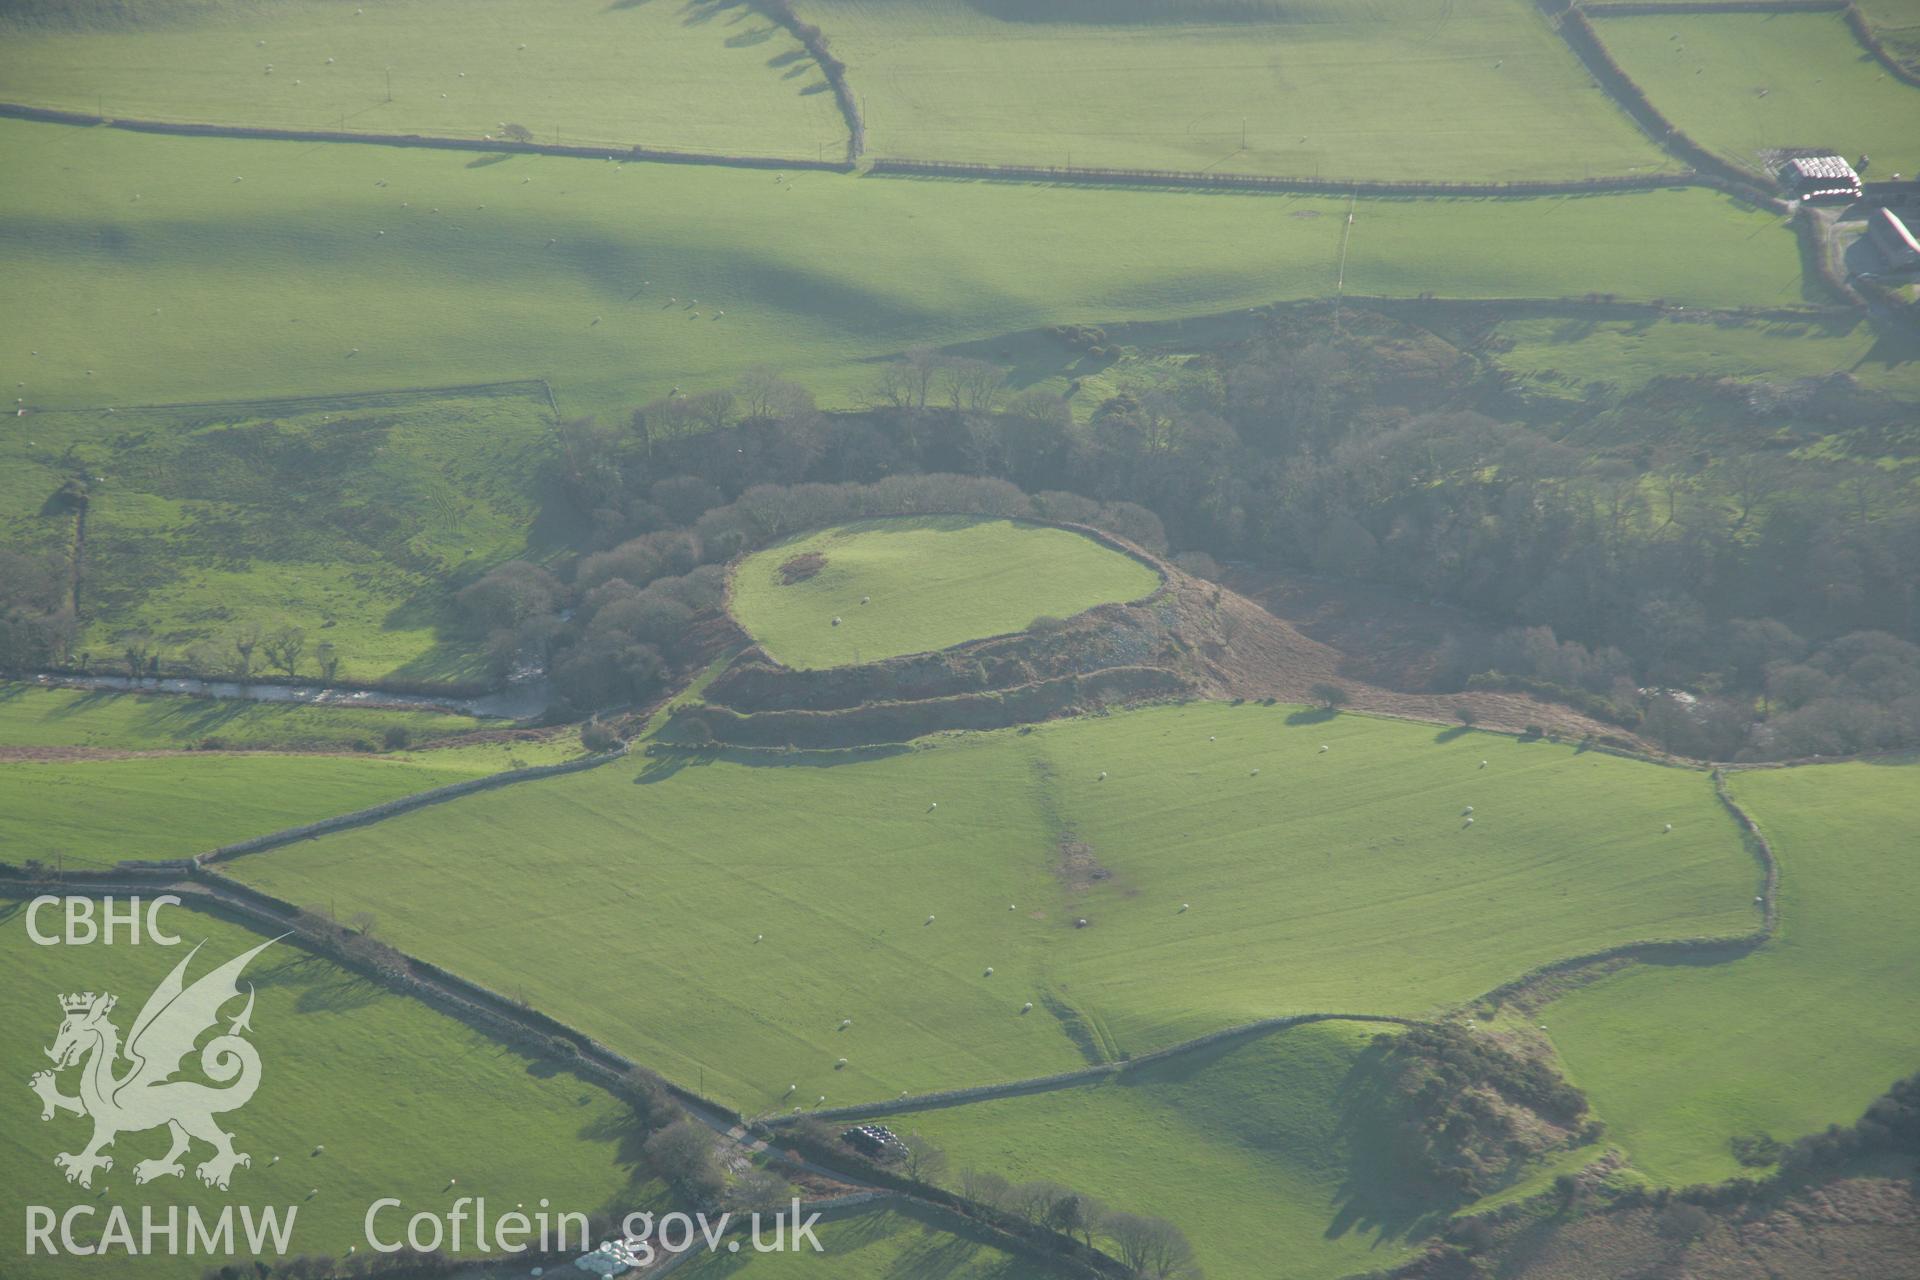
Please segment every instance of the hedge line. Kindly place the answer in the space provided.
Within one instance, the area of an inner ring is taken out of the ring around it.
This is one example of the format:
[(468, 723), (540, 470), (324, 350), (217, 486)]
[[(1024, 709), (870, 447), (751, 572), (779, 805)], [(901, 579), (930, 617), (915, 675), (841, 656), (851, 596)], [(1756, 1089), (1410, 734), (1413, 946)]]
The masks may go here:
[(789, 0), (749, 0), (753, 5), (799, 40), (821, 70), (833, 92), (849, 132), (845, 167), (850, 167), (865, 151), (865, 130), (858, 100), (851, 88), (844, 63), (831, 53), (828, 38), (818, 26), (805, 21), (796, 14)]
[(1713, 177), (1726, 190), (1761, 205), (1785, 213), (1786, 203), (1757, 184), (1754, 178), (1696, 142), (1663, 114), (1613, 57), (1582, 10), (1572, 7), (1559, 17), (1558, 32), (1598, 82), (1655, 142), (1688, 163), (1701, 174)]
[(1663, 189), (1699, 185), (1702, 176), (1691, 173), (1664, 175), (1628, 175), (1561, 181), (1469, 182), (1347, 180), (1168, 170), (1006, 165), (886, 157), (872, 162), (871, 173), (907, 176), (941, 176), (1114, 185), (1221, 188), (1308, 194), (1435, 197), (1527, 197), (1590, 194)]
[(183, 136), (286, 141), (350, 143), (487, 153), (527, 154), (602, 160), (611, 159), (772, 169), (804, 169), (849, 172), (852, 161), (830, 161), (719, 153), (694, 153), (641, 146), (584, 145), (459, 138), (440, 135), (376, 133), (260, 126), (211, 124), (112, 117), (0, 101), (0, 116), (44, 122), (94, 127), (101, 126), (135, 132)]
[(356, 811), (238, 841), (200, 854), (194, 860), (197, 864), (208, 865), (317, 836), (373, 823), (414, 809), (514, 783), (595, 768), (624, 757), (625, 748), (564, 762), (505, 771), (430, 789)]
[(1494, 988), (1479, 999), (1496, 1005), (1523, 996), (1527, 990), (1546, 979), (1618, 960), (1650, 960), (1687, 957), (1705, 951), (1736, 949), (1744, 951), (1758, 948), (1772, 939), (1778, 925), (1777, 906), (1778, 864), (1769, 842), (1727, 790), (1722, 771), (1716, 769), (1713, 774), (1716, 795), (1741, 828), (1744, 840), (1762, 872), (1762, 927), (1747, 934), (1717, 937), (1705, 936), (1660, 941), (1627, 943), (1541, 965), (1518, 978)]
[(1857, 6), (1851, 3), (1845, 5), (1844, 18), (1850, 29), (1861, 44), (1868, 49), (1889, 73), (1910, 86), (1920, 87), (1920, 73), (1898, 60), (1881, 41)]

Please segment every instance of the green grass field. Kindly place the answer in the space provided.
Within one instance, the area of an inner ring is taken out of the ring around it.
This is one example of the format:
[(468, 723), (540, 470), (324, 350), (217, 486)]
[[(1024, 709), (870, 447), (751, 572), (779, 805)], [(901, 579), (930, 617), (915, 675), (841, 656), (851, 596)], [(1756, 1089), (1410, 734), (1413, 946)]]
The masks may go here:
[(1854, 38), (1838, 14), (1701, 14), (1608, 18), (1595, 29), (1623, 67), (1669, 119), (1703, 145), (1750, 169), (1768, 171), (1763, 152), (1799, 147), (1833, 148), (1851, 159), (1865, 153), (1873, 157), (1869, 178), (1920, 171), (1920, 91), (1891, 77)]
[(426, 0), (358, 6), (314, 0), (268, 4), (239, 0), (145, 0), (136, 7), (95, 0), (13, 5), (0, 18), (0, 79), (9, 100), (112, 116), (363, 132), (419, 133), (474, 138), (496, 135), (502, 122), (521, 123), (542, 140), (812, 159), (844, 155), (845, 123), (818, 69), (793, 37), (744, 4), (715, 0), (679, 4), (549, 0), (534, 9), (518, 0)]
[[(494, 1213), (546, 1197), (557, 1206), (586, 1213), (660, 1203), (660, 1187), (635, 1172), (639, 1157), (624, 1105), (549, 1062), (528, 1059), (419, 1004), (283, 943), (257, 956), (242, 979), (258, 986), (250, 1037), (262, 1059), (260, 1089), (246, 1106), (220, 1117), (252, 1164), (235, 1172), (230, 1193), (204, 1188), (193, 1174), (136, 1185), (135, 1161), (165, 1154), (164, 1131), (125, 1132), (110, 1149), (115, 1165), (85, 1190), (67, 1184), (52, 1162), (56, 1152), (80, 1150), (90, 1130), (86, 1120), (64, 1113), (45, 1123), (25, 1081), (48, 1064), (41, 1049), (52, 1044), (62, 1016), (57, 997), (75, 991), (108, 991), (120, 998), (112, 1019), (125, 1035), (148, 994), (194, 943), (205, 947), (189, 968), (188, 981), (265, 940), (242, 926), (177, 908), (161, 917), (184, 944), (74, 948), (31, 945), (19, 903), (0, 903), (0, 945), (9, 979), (0, 990), (0, 1019), (11, 1029), (0, 1046), (0, 1067), (12, 1095), (0, 1113), (0, 1210), (9, 1221), (7, 1275), (38, 1280), (89, 1270), (189, 1280), (226, 1260), (197, 1256), (69, 1260), (25, 1257), (16, 1245), (27, 1205), (95, 1205), (94, 1236), (110, 1203), (126, 1209), (138, 1234), (140, 1206), (195, 1206), (211, 1214), (227, 1203), (298, 1208), (290, 1252), (345, 1256), (350, 1245), (369, 1253), (361, 1222), (373, 1199), (398, 1196), (405, 1207), (379, 1219), (383, 1232), (422, 1208), (444, 1213), (457, 1195), (486, 1195)], [(77, 1072), (61, 1076), (63, 1092), (74, 1093)], [(41, 929), (55, 928), (56, 914), (42, 913)], [(191, 1161), (206, 1159), (208, 1148), (196, 1143)]]
[(0, 747), (82, 747), (119, 750), (163, 750), (195, 747), (213, 738), (230, 747), (347, 747), (362, 741), (378, 746), (389, 728), (401, 727), (416, 739), (449, 737), (483, 727), (487, 722), (451, 713), (369, 710), (351, 708), (42, 687), (0, 681)]
[(1676, 1184), (1723, 1179), (1745, 1172), (1730, 1153), (1730, 1139), (1765, 1131), (1781, 1141), (1858, 1118), (1869, 1101), (1920, 1063), (1920, 877), (1911, 855), (1911, 834), (1920, 822), (1920, 762), (1911, 759), (1748, 771), (1732, 775), (1732, 791), (1769, 836), (1780, 862), (1780, 934), (1764, 951), (1721, 966), (1635, 966), (1558, 1000), (1541, 1015), (1572, 1079), (1583, 1088), (1635, 1166), (1657, 1181)]
[(947, 739), (851, 762), (801, 755), (610, 768), (513, 787), (226, 865), (231, 874), (284, 898), (376, 910), (395, 944), (549, 1010), (679, 1080), (753, 1112), (1032, 1076), (1157, 1047), (1266, 1016), (1314, 1010), (1417, 1013), (1470, 998), (1546, 960), (1630, 939), (1748, 931), (1755, 872), (1703, 776), (1548, 744), (1379, 720), (1203, 703)]
[(1397, 1264), (1431, 1225), (1434, 1206), (1396, 1184), (1391, 1172), (1391, 1126), (1368, 1110), (1365, 1050), (1380, 1026), (1327, 1022), (1200, 1052), (1134, 1072), (1117, 1082), (891, 1117), (885, 1122), (898, 1133), (918, 1132), (946, 1152), (952, 1168), (997, 1172), (1011, 1180), (1050, 1179), (1096, 1197), (1115, 1209), (1165, 1217), (1183, 1228), (1210, 1280), (1330, 1280)]
[[(305, 629), (308, 649), (298, 674), (316, 676), (315, 649), (332, 643), (342, 679), (400, 677), (416, 681), (487, 680), (475, 638), (452, 631), (451, 590), (503, 560), (530, 553), (540, 509), (539, 478), (551, 447), (551, 411), (537, 383), (460, 394), (345, 397), (317, 403), (44, 413), (13, 421), (0, 443), (0, 533), (10, 545), (72, 556), (76, 516), (53, 495), (76, 476), (89, 485), (77, 648), (106, 665), (118, 660), (123, 633), (146, 632), (175, 662), (195, 643), (209, 646), (208, 660), (189, 664), (218, 675), (236, 661), (229, 644), (236, 629), (251, 622), (267, 632), (290, 622)], [(255, 652), (256, 673), (270, 673), (264, 652)]]
[(0, 761), (0, 849), (13, 864), (33, 859), (70, 866), (101, 866), (124, 860), (187, 857), (231, 842), (349, 812), (417, 792), (497, 771), (505, 764), (472, 751), (423, 753), (401, 758), (273, 754), (152, 756), (69, 761)]
[(815, 1230), (823, 1249), (818, 1255), (810, 1251), (753, 1254), (749, 1243), (738, 1253), (698, 1253), (681, 1266), (679, 1274), (690, 1280), (714, 1280), (742, 1275), (751, 1280), (906, 1280), (927, 1277), (937, 1280), (1049, 1280), (1059, 1274), (1041, 1263), (1007, 1253), (982, 1235), (956, 1227), (955, 1221), (910, 1204), (856, 1210), (824, 1219)]
[[(818, 668), (947, 648), (968, 640), (1021, 630), (1039, 616), (1067, 617), (1099, 604), (1144, 598), (1160, 586), (1159, 575), (1145, 565), (1080, 534), (1046, 527), (964, 517), (928, 517), (857, 522), (790, 539), (753, 554), (736, 567), (731, 583), (730, 608), (737, 622), (776, 659), (791, 667)], [(782, 581), (781, 566), (797, 558), (818, 555), (826, 561), (811, 577), (789, 584)]]
[(1845, 372), (1868, 389), (1920, 400), (1920, 339), (1889, 326), (1882, 332), (1862, 318), (1848, 316), (1838, 320), (1748, 320), (1728, 316), (1699, 321), (1669, 319), (1597, 320), (1563, 317), (1532, 317), (1502, 321), (1495, 334), (1507, 347), (1494, 357), (1500, 366), (1520, 376), (1530, 390), (1577, 399), (1594, 383), (1631, 391), (1660, 376), (1714, 376), (1775, 382)]
[[(780, 183), (764, 171), (529, 158), (485, 165), (458, 154), (158, 137), (7, 122), (0, 125), (0, 168), (37, 177), (0, 189), (0, 262), (9, 277), (11, 306), (0, 320), (0, 382), (30, 407), (4, 430), (38, 440), (35, 410), (365, 391), (549, 376), (565, 413), (619, 416), (655, 394), (726, 383), (756, 363), (778, 364), (834, 405), (863, 401), (876, 377), (867, 361), (919, 344), (945, 346), (1072, 320), (1172, 319), (1333, 292), (1338, 285), (1347, 201), (1223, 193), (1130, 191), (801, 174)], [(1569, 200), (1360, 202), (1346, 262), (1345, 290), (1390, 295), (1667, 297), (1700, 305), (1795, 304), (1802, 298), (1797, 246), (1778, 220), (1701, 189)]]
[(1197, 0), (1052, 0), (1017, 4), (997, 0), (803, 0), (799, 9), (829, 34), (862, 101), (873, 155), (977, 162), (1269, 173), (1299, 177), (1452, 180), (1561, 179), (1664, 170), (1671, 165), (1597, 89), (1540, 15), (1524, 0), (1466, 0), (1441, 9), (1404, 0), (1240, 6)]

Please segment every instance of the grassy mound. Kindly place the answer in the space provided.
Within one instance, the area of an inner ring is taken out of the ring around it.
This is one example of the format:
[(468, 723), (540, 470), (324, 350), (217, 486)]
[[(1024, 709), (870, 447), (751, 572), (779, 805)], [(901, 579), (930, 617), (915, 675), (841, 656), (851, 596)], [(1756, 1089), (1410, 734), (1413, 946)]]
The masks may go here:
[(1768, 150), (1799, 147), (1833, 148), (1851, 159), (1865, 152), (1873, 158), (1869, 178), (1920, 169), (1920, 90), (1896, 81), (1861, 47), (1839, 14), (1745, 14), (1611, 18), (1597, 24), (1597, 31), (1621, 65), (1669, 119), (1699, 142), (1739, 164), (1765, 173)]
[[(133, 1163), (165, 1152), (164, 1131), (124, 1132), (111, 1150), (116, 1164), (86, 1192), (67, 1184), (52, 1162), (55, 1152), (80, 1150), (88, 1122), (67, 1114), (44, 1123), (23, 1082), (49, 1065), (42, 1053), (60, 1023), (59, 994), (106, 990), (120, 997), (113, 1019), (125, 1034), (146, 997), (194, 943), (206, 942), (189, 981), (265, 939), (214, 916), (176, 910), (162, 918), (183, 946), (46, 947), (30, 943), (19, 903), (0, 904), (0, 945), (9, 979), (0, 990), (0, 1018), (12, 1031), (0, 1047), (0, 1068), (22, 1096), (0, 1112), (0, 1212), (21, 1223), (27, 1205), (96, 1204), (95, 1233), (110, 1202), (128, 1211), (138, 1239), (140, 1207), (196, 1206), (213, 1215), (226, 1203), (299, 1207), (289, 1253), (345, 1256), (351, 1244), (368, 1253), (361, 1220), (376, 1197), (400, 1197), (405, 1205), (383, 1227), (423, 1210), (444, 1213), (454, 1197), (446, 1183), (503, 1207), (547, 1197), (557, 1206), (589, 1214), (614, 1205), (658, 1203), (658, 1187), (635, 1179), (626, 1107), (552, 1063), (528, 1059), (420, 1005), (299, 950), (277, 945), (254, 959), (244, 978), (258, 987), (250, 1037), (262, 1059), (261, 1085), (247, 1106), (220, 1118), (253, 1164), (236, 1172), (231, 1193), (205, 1188), (193, 1174), (135, 1185)], [(207, 1256), (167, 1257), (162, 1253), (129, 1264), (116, 1251), (106, 1269), (163, 1280), (193, 1280), (209, 1268)], [(74, 1274), (73, 1262), (10, 1256), (6, 1274), (32, 1280)], [(73, 1093), (75, 1074), (67, 1072), (61, 1088)], [(206, 1147), (196, 1144), (191, 1160), (205, 1159)]]
[[(1346, 200), (799, 175), (777, 185), (765, 171), (522, 158), (476, 167), (462, 154), (158, 137), (0, 122), (0, 168), (36, 177), (0, 188), (0, 256), (11, 304), (0, 318), (0, 383), (28, 401), (27, 439), (38, 408), (323, 394), (549, 376), (565, 413), (616, 419), (657, 394), (730, 382), (753, 364), (777, 364), (833, 405), (864, 401), (876, 376), (869, 360), (913, 346), (979, 341), (1065, 319), (1167, 320), (1334, 292), (1346, 227)], [(1347, 251), (1346, 290), (1392, 296), (1578, 296), (1593, 291), (1706, 305), (1797, 303), (1801, 291), (1797, 244), (1777, 220), (1705, 190), (1533, 201), (1359, 202)], [(1017, 228), (985, 248), (981, 227)]]
[(818, 668), (948, 648), (964, 641), (1021, 630), (1039, 616), (1068, 617), (1096, 605), (1145, 597), (1160, 581), (1154, 570), (1083, 535), (1054, 528), (967, 517), (926, 517), (867, 521), (831, 528), (777, 544), (746, 558), (732, 577), (730, 605), (735, 618), (774, 658), (791, 667)]
[(1603, 95), (1526, 0), (1475, 0), (1441, 9), (1404, 0), (1257, 6), (1185, 0), (1175, 3), (1015, 3), (1010, 0), (805, 0), (800, 9), (829, 33), (864, 99), (870, 151), (876, 155), (976, 162), (1246, 172), (1347, 179), (1516, 180), (1659, 171), (1671, 165)]
[(1551, 959), (1629, 940), (1750, 930), (1754, 869), (1703, 775), (1554, 746), (1399, 722), (1199, 703), (939, 740), (885, 754), (670, 758), (528, 783), (228, 864), (231, 873), (293, 902), (333, 899), (339, 912), (376, 909), (395, 944), (525, 998), (667, 1073), (751, 1111), (860, 1100), (1031, 1076), (1161, 1047), (1217, 1028), (1278, 1014), (1326, 1010), (1416, 1014), (1476, 995)]
[[(517, 384), (458, 395), (405, 394), (302, 403), (36, 414), (0, 437), (0, 534), (9, 546), (73, 558), (78, 525), (75, 505), (54, 496), (76, 478), (86, 486), (84, 541), (78, 580), (81, 634), (75, 647), (104, 666), (118, 660), (124, 634), (145, 633), (175, 662), (185, 655), (195, 669), (219, 675), (235, 661), (231, 640), (241, 627), (299, 626), (307, 640), (296, 674), (314, 677), (319, 645), (331, 644), (342, 678), (486, 682), (477, 640), (450, 627), (452, 590), (494, 564), (527, 553), (540, 507), (537, 482), (550, 440), (551, 412), (538, 385)], [(263, 649), (254, 654), (254, 674), (276, 675)]]
[(9, 100), (113, 116), (346, 131), (499, 137), (502, 122), (520, 123), (541, 140), (812, 159), (844, 155), (846, 127), (817, 67), (788, 33), (755, 12), (710, 0), (685, 5), (549, 0), (534, 13), (520, 0), (410, 0), (407, 4), (359, 6), (315, 0), (261, 4), (254, 0), (143, 0), (138, 6), (101, 1), (28, 3), (0, 6), (0, 78)]
[(118, 750), (158, 750), (195, 747), (212, 740), (234, 748), (289, 746), (345, 748), (360, 743), (380, 745), (389, 730), (399, 728), (415, 740), (453, 736), (482, 727), (489, 722), (451, 713), (395, 711), (75, 689), (0, 683), (0, 747), (81, 747)]
[(1679, 1184), (1746, 1174), (1732, 1152), (1731, 1140), (1766, 1133), (1783, 1143), (1832, 1123), (1850, 1124), (1873, 1098), (1920, 1062), (1920, 988), (1913, 980), (1920, 956), (1920, 875), (1912, 858), (1910, 834), (1920, 822), (1920, 761), (1851, 763), (1738, 773), (1732, 791), (1769, 836), (1781, 864), (1779, 937), (1763, 951), (1714, 968), (1635, 967), (1565, 996), (1542, 1015), (1567, 1068), (1638, 1168), (1659, 1181)]
[(110, 865), (121, 860), (187, 857), (241, 839), (315, 821), (499, 770), (503, 762), (476, 752), (431, 752), (404, 758), (264, 754), (169, 756), (71, 761), (13, 761), (0, 763), (0, 849), (16, 865), (30, 859), (70, 866)]

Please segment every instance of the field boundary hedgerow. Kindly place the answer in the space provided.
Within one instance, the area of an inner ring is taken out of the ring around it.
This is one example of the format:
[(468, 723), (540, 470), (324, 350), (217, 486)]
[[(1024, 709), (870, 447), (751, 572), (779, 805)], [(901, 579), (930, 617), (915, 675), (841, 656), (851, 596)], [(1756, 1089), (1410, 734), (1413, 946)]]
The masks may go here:
[(392, 147), (497, 154), (523, 154), (605, 161), (609, 159), (778, 170), (799, 169), (844, 173), (852, 171), (852, 161), (828, 161), (716, 152), (702, 153), (640, 146), (588, 145), (463, 138), (430, 134), (357, 132), (340, 130), (182, 122), (147, 118), (117, 117), (31, 106), (23, 103), (0, 102), (0, 117), (87, 127), (104, 127), (138, 133), (245, 140), (367, 144)]
[(865, 127), (858, 99), (851, 88), (845, 63), (831, 52), (829, 39), (821, 28), (800, 18), (789, 0), (748, 0), (752, 6), (780, 25), (799, 41), (819, 68), (832, 90), (848, 131), (846, 167), (851, 167), (865, 151)]
[(1313, 178), (1173, 170), (997, 164), (892, 157), (873, 160), (866, 173), (881, 176), (975, 178), (1002, 181), (1066, 183), (1092, 185), (1183, 187), (1299, 194), (1483, 198), (1527, 198), (1556, 195), (1606, 194), (1717, 185), (1710, 176), (1697, 173), (1607, 176), (1557, 181), (1466, 182)]
[(253, 837), (198, 854), (187, 861), (197, 865), (208, 865), (266, 851), (296, 842), (381, 821), (417, 809), (504, 786), (601, 767), (626, 756), (625, 746), (619, 749), (562, 762), (499, 772), (400, 797), (394, 800), (314, 822)]
[(1879, 38), (1864, 15), (1854, 3), (1847, 3), (1842, 16), (1855, 37), (1881, 64), (1888, 73), (1909, 86), (1920, 87), (1920, 74), (1894, 56)]
[[(1789, 210), (1787, 202), (1759, 185), (1755, 177), (1700, 144), (1668, 118), (1616, 60), (1581, 7), (1570, 5), (1547, 15), (1555, 29), (1600, 86), (1656, 144), (1703, 175), (1711, 175), (1725, 184), (1721, 189), (1738, 193), (1754, 204), (1784, 214)], [(1542, 0), (1545, 8), (1552, 0)]]
[(1711, 775), (1716, 796), (1740, 829), (1742, 841), (1761, 870), (1761, 927), (1746, 934), (1631, 942), (1544, 964), (1466, 1004), (1527, 1004), (1538, 988), (1551, 981), (1620, 963), (1692, 956), (1711, 951), (1751, 952), (1770, 942), (1778, 928), (1777, 893), (1779, 868), (1773, 849), (1755, 822), (1735, 801), (1725, 783), (1724, 772), (1716, 766)]
[(1252, 1038), (1310, 1024), (1334, 1021), (1392, 1024), (1409, 1027), (1434, 1025), (1424, 1020), (1395, 1015), (1333, 1012), (1313, 1012), (1272, 1017), (1227, 1027), (1142, 1055), (1039, 1077), (934, 1092), (869, 1103), (817, 1109), (796, 1116), (774, 1112), (756, 1118), (752, 1122), (777, 1130), (810, 1118), (844, 1120), (943, 1109), (981, 1101), (1051, 1092), (1123, 1076), (1130, 1071), (1154, 1065), (1240, 1038)]

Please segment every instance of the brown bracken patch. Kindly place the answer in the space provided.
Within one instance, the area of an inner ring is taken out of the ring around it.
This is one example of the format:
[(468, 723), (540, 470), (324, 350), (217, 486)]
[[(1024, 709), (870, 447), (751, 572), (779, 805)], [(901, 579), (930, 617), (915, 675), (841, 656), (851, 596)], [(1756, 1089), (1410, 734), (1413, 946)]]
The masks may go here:
[(781, 564), (778, 569), (781, 585), (793, 585), (811, 578), (818, 574), (828, 562), (823, 554), (816, 552), (808, 552), (790, 558)]

